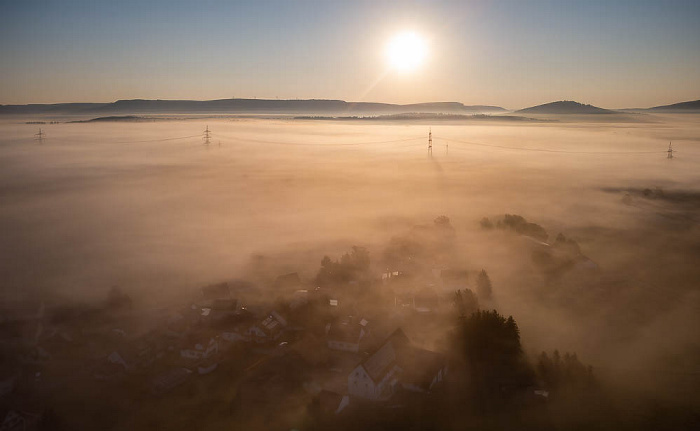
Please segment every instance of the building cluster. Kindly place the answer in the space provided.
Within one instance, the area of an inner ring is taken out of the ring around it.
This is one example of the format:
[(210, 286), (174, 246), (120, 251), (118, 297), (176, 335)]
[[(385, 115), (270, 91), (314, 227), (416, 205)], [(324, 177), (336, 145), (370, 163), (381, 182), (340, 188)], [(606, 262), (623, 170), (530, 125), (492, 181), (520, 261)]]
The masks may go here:
[(331, 288), (304, 286), (296, 273), (281, 275), (270, 288), (260, 289), (244, 282), (227, 282), (203, 287), (193, 299), (180, 305), (145, 312), (132, 309), (130, 300), (112, 301), (116, 308), (68, 308), (46, 306), (41, 302), (9, 305), (0, 323), (4, 361), (0, 377), (0, 430), (31, 429), (38, 424), (49, 407), (41, 403), (67, 390), (120, 390), (133, 393), (135, 397), (165, 397), (194, 381), (218, 373), (221, 367), (239, 370), (230, 385), (237, 388), (231, 411), (244, 411), (271, 405), (299, 389), (310, 398), (320, 414), (334, 416), (368, 405), (387, 406), (407, 405), (406, 393), (426, 398), (441, 391), (449, 371), (446, 355), (414, 345), (402, 329), (402, 325), (420, 326), (442, 307), (451, 307), (447, 291), (466, 286), (467, 274), (447, 270), (437, 274), (437, 285), (425, 284), (410, 288), (410, 278), (398, 271), (385, 273), (376, 283), (385, 293), (380, 304), (372, 306), (356, 299), (357, 282)]

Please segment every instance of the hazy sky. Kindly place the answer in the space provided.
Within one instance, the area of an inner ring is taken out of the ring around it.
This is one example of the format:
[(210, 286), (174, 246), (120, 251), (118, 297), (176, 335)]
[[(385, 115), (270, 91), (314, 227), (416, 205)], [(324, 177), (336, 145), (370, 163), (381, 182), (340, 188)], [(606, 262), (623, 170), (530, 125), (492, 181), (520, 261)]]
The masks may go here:
[[(467, 104), (488, 104), (518, 108), (565, 98), (611, 108), (640, 107), (700, 99), (700, 1), (434, 1), (213, 1), (0, 1), (0, 104), (83, 101), (104, 102), (128, 98), (205, 99), (237, 97), (278, 98), (319, 98), (406, 103), (424, 101), (458, 101)], [(415, 31), (428, 41), (428, 61), (411, 74), (387, 70), (385, 47), (392, 35), (404, 30)]]

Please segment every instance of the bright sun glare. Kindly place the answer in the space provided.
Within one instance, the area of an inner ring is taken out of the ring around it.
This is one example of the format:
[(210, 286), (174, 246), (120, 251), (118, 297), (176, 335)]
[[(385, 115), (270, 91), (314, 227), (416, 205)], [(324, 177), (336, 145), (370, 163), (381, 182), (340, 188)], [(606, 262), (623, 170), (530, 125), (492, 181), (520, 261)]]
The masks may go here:
[(424, 39), (414, 32), (404, 32), (396, 35), (390, 40), (387, 46), (387, 57), (392, 67), (397, 70), (403, 72), (412, 71), (422, 64), (427, 54), (427, 45)]

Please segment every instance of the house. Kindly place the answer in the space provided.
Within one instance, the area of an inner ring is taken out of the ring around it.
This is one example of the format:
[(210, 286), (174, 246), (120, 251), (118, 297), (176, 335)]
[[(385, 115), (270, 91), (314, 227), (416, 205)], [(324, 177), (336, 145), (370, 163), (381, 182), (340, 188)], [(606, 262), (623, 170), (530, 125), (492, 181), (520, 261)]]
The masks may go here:
[(218, 361), (212, 358), (209, 358), (204, 360), (200, 363), (197, 366), (198, 373), (201, 375), (208, 374), (214, 371), (218, 366)]
[(22, 410), (9, 410), (0, 423), (0, 431), (20, 431), (33, 430), (37, 428), (42, 417), (42, 414), (34, 413)]
[(176, 368), (162, 373), (152, 379), (149, 385), (151, 393), (155, 395), (163, 394), (184, 383), (188, 379), (192, 372), (184, 368)]
[(131, 356), (116, 350), (113, 351), (97, 364), (92, 373), (93, 377), (97, 380), (106, 381), (118, 380), (125, 376), (127, 372), (133, 371), (135, 367), (135, 363), (131, 361)]
[(398, 355), (409, 344), (409, 340), (401, 330), (397, 328), (379, 347), (352, 370), (348, 377), (348, 394), (358, 397), (373, 400), (385, 400), (390, 398), (395, 391), (398, 384), (398, 374), (401, 370), (398, 364)]
[(103, 361), (96, 366), (93, 371), (93, 376), (96, 380), (105, 381), (112, 381), (120, 379), (126, 375), (126, 371), (125, 367), (118, 363), (107, 361)]
[(219, 344), (217, 339), (212, 337), (213, 338), (204, 338), (200, 339), (196, 338), (190, 338), (184, 342), (180, 351), (180, 357), (188, 359), (201, 359), (208, 358), (219, 352)]
[(118, 375), (118, 367), (123, 373), (141, 372), (150, 369), (156, 361), (164, 356), (168, 347), (157, 334), (152, 332), (130, 342), (122, 341), (120, 346), (111, 352), (106, 358), (103, 364), (99, 364), (97, 372), (93, 373), (94, 377), (100, 380), (109, 380)]
[(415, 392), (430, 393), (445, 378), (447, 371), (446, 359), (443, 355), (413, 346), (401, 329), (397, 329), (372, 353), (353, 369), (348, 376), (348, 394), (374, 401), (388, 400), (400, 389)]
[(59, 330), (55, 328), (51, 328), (44, 331), (41, 338), (40, 343), (51, 355), (67, 353), (76, 344), (73, 337), (65, 330)]
[(409, 391), (426, 393), (430, 392), (443, 381), (447, 373), (447, 363), (446, 358), (443, 354), (411, 346), (402, 352), (398, 361), (402, 370), (400, 380), (402, 388)]
[(132, 368), (133, 367), (129, 364), (125, 358), (125, 355), (120, 354), (118, 351), (112, 351), (107, 357), (107, 362), (109, 363), (116, 364), (122, 366), (124, 370), (128, 370)]
[(399, 271), (393, 271), (387, 270), (386, 272), (382, 273), (382, 282), (386, 284), (391, 278), (395, 277), (399, 277), (402, 273)]
[(158, 360), (165, 356), (168, 348), (167, 340), (160, 336), (154, 331), (131, 342), (126, 353), (130, 355), (135, 368), (140, 369), (146, 369), (150, 367)]
[(0, 368), (0, 398), (12, 392), (16, 386), (17, 382), (21, 376), (21, 371), (18, 369), (12, 369), (9, 367), (3, 367), (4, 368)]
[(247, 342), (251, 341), (251, 337), (248, 332), (248, 326), (240, 325), (233, 328), (224, 331), (221, 335), (222, 339), (232, 343), (241, 342)]
[(419, 313), (428, 313), (435, 310), (439, 305), (439, 297), (437, 293), (433, 288), (431, 284), (420, 289), (414, 290), (402, 291), (394, 295), (394, 303), (395, 307), (403, 309), (412, 309)]
[(407, 288), (415, 283), (415, 276), (409, 272), (401, 270), (388, 270), (382, 274), (382, 283), (390, 287), (402, 289), (403, 288)]
[(280, 314), (274, 311), (263, 319), (260, 323), (253, 325), (248, 329), (247, 334), (251, 340), (257, 343), (263, 343), (277, 340), (281, 335), (283, 330), (287, 325), (287, 321)]
[(359, 352), (361, 343), (368, 334), (369, 331), (367, 327), (368, 321), (364, 319), (356, 323), (352, 317), (348, 317), (327, 325), (327, 345), (329, 349), (352, 352), (356, 353)]

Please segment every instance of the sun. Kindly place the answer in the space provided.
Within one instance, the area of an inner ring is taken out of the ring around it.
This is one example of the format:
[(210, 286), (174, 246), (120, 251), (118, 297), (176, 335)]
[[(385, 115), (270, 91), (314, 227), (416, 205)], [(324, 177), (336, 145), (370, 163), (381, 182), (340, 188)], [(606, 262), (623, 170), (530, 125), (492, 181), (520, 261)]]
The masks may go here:
[(412, 71), (419, 67), (424, 61), (427, 55), (427, 45), (425, 41), (421, 36), (414, 32), (407, 31), (395, 35), (388, 43), (386, 51), (388, 61), (393, 68), (401, 72), (407, 72)]

